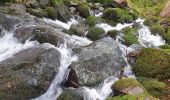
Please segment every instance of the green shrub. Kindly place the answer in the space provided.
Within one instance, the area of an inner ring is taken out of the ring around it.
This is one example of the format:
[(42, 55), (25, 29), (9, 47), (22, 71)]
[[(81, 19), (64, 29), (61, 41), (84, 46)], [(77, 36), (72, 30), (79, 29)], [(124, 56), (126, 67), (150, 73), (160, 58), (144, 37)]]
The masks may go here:
[(80, 3), (79, 8), (79, 12), (82, 17), (87, 18), (90, 16), (89, 6), (88, 5), (84, 3)]
[(109, 30), (107, 34), (111, 37), (115, 39), (116, 39), (116, 37), (119, 33), (119, 31), (117, 30), (111, 30), (110, 32)]
[(169, 79), (170, 75), (170, 55), (165, 52), (162, 50), (150, 48), (144, 48), (146, 49), (142, 49), (137, 59), (135, 64), (134, 64), (132, 68), (134, 73), (135, 73), (136, 76), (142, 76), (146, 77), (155, 78), (160, 80)]
[(123, 32), (125, 35), (124, 34), (125, 45), (129, 46), (133, 44), (137, 44), (138, 42), (138, 38), (133, 34), (138, 30), (134, 28), (126, 27), (128, 28), (124, 28), (123, 31)]
[(45, 11), (47, 12), (49, 18), (52, 19), (56, 19), (58, 15), (57, 11), (52, 7), (46, 7)]
[(156, 35), (157, 34), (158, 34), (164, 38), (165, 38), (165, 33), (166, 35), (165, 31), (164, 27), (163, 27), (160, 25), (153, 25), (150, 29), (152, 34)]
[(148, 92), (150, 94), (154, 96), (155, 97), (159, 97), (164, 94), (164, 89), (165, 91), (166, 84), (155, 79), (142, 77), (140, 77), (136, 79), (144, 86), (144, 87)]
[(96, 27), (93, 27), (89, 28), (89, 30), (87, 36), (89, 39), (94, 40), (100, 39), (102, 34), (106, 32), (101, 28)]

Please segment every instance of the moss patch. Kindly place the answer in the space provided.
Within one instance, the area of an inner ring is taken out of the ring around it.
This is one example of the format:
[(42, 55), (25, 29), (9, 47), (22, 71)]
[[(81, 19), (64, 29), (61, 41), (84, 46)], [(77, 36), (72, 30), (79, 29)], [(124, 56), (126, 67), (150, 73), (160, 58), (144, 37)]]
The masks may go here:
[(144, 87), (148, 92), (150, 94), (154, 96), (155, 97), (159, 97), (165, 94), (165, 92), (164, 94), (165, 90), (166, 84), (155, 79), (142, 77), (140, 77), (136, 79), (144, 86)]
[(102, 34), (106, 32), (101, 28), (95, 27), (91, 27), (93, 28), (89, 28), (89, 30), (87, 36), (89, 39), (94, 40), (100, 39)]
[(133, 34), (138, 31), (137, 30), (136, 28), (132, 28), (128, 27), (126, 28), (125, 29), (124, 27), (123, 32), (125, 35), (124, 34), (125, 45), (129, 46), (133, 44), (138, 44), (138, 39), (136, 35)]
[(133, 21), (133, 17), (132, 14), (131, 14), (127, 11), (123, 9), (119, 8), (109, 8), (105, 10), (103, 14), (103, 18), (107, 20), (109, 21), (107, 22), (111, 21), (112, 22), (113, 21), (117, 23), (128, 23)]
[(156, 78), (160, 80), (169, 79), (170, 75), (170, 55), (165, 52), (162, 50), (150, 48), (144, 48), (146, 49), (142, 49), (137, 59), (135, 64), (133, 66), (133, 72), (134, 72), (136, 76), (142, 76), (147, 77)]
[(93, 16), (91, 16), (87, 18), (87, 22), (90, 27), (92, 27), (99, 23), (103, 22), (103, 20), (104, 19)]

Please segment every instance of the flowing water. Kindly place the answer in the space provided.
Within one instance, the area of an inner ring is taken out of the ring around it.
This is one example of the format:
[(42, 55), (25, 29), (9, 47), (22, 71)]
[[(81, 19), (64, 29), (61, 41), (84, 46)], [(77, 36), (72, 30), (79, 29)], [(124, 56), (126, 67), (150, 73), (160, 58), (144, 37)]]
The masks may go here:
[[(74, 61), (76, 61), (79, 59), (74, 55), (72, 55), (72, 52), (68, 45), (70, 43), (75, 45), (73, 46), (84, 46), (89, 44), (93, 42), (91, 41), (86, 38), (73, 35), (74, 36), (65, 35), (65, 36), (70, 38), (65, 39), (64, 43), (62, 45), (61, 43), (59, 47), (56, 47), (50, 44), (48, 45), (49, 47), (57, 49), (61, 54), (61, 63), (60, 67), (59, 72), (55, 77), (52, 82), (46, 93), (37, 98), (33, 99), (36, 100), (56, 100), (58, 96), (62, 93), (62, 89), (61, 84), (65, 77), (65, 74), (68, 73), (68, 68), (70, 64)], [(9, 34), (2, 35), (0, 39), (0, 46), (1, 44), (0, 52), (0, 61), (2, 61), (23, 50), (26, 49), (40, 45), (37, 41), (33, 41), (27, 40), (24, 44), (20, 43), (16, 38), (15, 39), (12, 32), (10, 32), (2, 31)], [(115, 76), (111, 76), (104, 80), (104, 82), (94, 88), (84, 87), (79, 87), (81, 88), (83, 93), (84, 93), (84, 99), (87, 100), (104, 100), (110, 95), (112, 91), (111, 89), (111, 85), (119, 79)], [(155, 46), (163, 45), (166, 42), (158, 35), (155, 36), (151, 34), (149, 28), (143, 25), (143, 20), (139, 20), (135, 21), (141, 23), (141, 27), (138, 31), (138, 39), (140, 44), (145, 47), (148, 47), (152, 45)], [(122, 55), (127, 64), (124, 69), (125, 73), (125, 76), (130, 77), (135, 77), (131, 71), (131, 67), (128, 62), (126, 57), (127, 53), (134, 50), (133, 48), (125, 46), (119, 40), (123, 38), (119, 35), (116, 40), (115, 40), (121, 49)], [(114, 29), (119, 30), (123, 29), (125, 27), (129, 26), (131, 27), (133, 23), (127, 24), (119, 24), (115, 27), (113, 27), (107, 24), (103, 23), (102, 24), (98, 24), (95, 26), (103, 28), (106, 32), (107, 32)], [(68, 30), (69, 29), (71, 24), (75, 24), (78, 23), (77, 21), (72, 19), (70, 22), (66, 23), (56, 20), (57, 21), (52, 21), (48, 19), (42, 19), (49, 24), (59, 25), (60, 26)]]

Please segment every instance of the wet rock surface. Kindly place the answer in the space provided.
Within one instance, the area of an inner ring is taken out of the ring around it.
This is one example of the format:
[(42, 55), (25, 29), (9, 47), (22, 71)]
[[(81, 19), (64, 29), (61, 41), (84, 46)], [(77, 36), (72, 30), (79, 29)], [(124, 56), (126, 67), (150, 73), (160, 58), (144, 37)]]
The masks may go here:
[(59, 68), (60, 64), (60, 52), (54, 49), (46, 49), (42, 47), (37, 47), (28, 49), (20, 52), (16, 54), (12, 57), (5, 60), (0, 63), (0, 88), (1, 86), (0, 93), (0, 99), (4, 100), (15, 99), (19, 100), (24, 99), (29, 99), (34, 98), (40, 95), (46, 91), (50, 84), (56, 73), (58, 73)]
[(75, 70), (76, 73), (78, 78), (78, 82), (82, 85), (86, 85), (91, 86), (97, 83), (99, 83), (109, 76), (111, 76), (117, 74), (117, 72), (119, 72), (122, 66), (125, 66), (125, 62), (121, 56), (121, 54), (120, 50), (118, 46), (111, 38), (108, 37), (97, 41), (96, 41), (93, 43), (80, 49), (76, 49), (79, 60), (78, 62), (72, 64), (71, 67), (71, 68)]

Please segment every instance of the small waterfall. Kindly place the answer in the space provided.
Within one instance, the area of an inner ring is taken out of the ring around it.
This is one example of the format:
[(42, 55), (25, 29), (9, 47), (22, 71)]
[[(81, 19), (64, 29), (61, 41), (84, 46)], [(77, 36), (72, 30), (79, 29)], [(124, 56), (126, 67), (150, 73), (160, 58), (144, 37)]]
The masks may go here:
[(40, 44), (36, 41), (25, 40), (27, 41), (23, 44), (18, 41), (16, 37), (15, 39), (13, 32), (8, 32), (4, 30), (2, 32), (2, 36), (0, 38), (0, 46), (1, 44), (0, 51), (0, 61), (2, 61), (10, 57), (13, 57), (11, 56), (25, 49), (31, 48), (39, 45)]
[(164, 45), (165, 44), (165, 40), (161, 39), (163, 38), (157, 34), (156, 36), (152, 34), (151, 33), (149, 29), (150, 28), (144, 25), (143, 24), (144, 20), (139, 19), (139, 20), (136, 21), (140, 22), (142, 29), (141, 27), (138, 31), (138, 36), (139, 34), (138, 39), (139, 41), (142, 46), (148, 47), (157, 46)]
[(77, 59), (77, 57), (76, 56), (72, 56), (71, 54), (71, 50), (68, 49), (63, 46), (62, 46), (58, 48), (54, 47), (55, 48), (61, 53), (61, 61), (60, 59), (61, 64), (59, 68), (59, 72), (55, 77), (46, 93), (35, 99), (33, 100), (48, 100), (46, 99), (51, 100), (56, 100), (57, 97), (62, 93), (62, 89), (61, 86), (60, 86), (64, 78), (66, 72), (68, 68), (72, 61), (76, 61)]
[(44, 18), (43, 17), (43, 21), (47, 23), (55, 26), (56, 25), (57, 25), (64, 28), (65, 29), (69, 30), (71, 25), (73, 24), (77, 24), (78, 22), (76, 20), (72, 19), (68, 22), (66, 23), (62, 22), (58, 20), (54, 20), (56, 21), (50, 19)]

